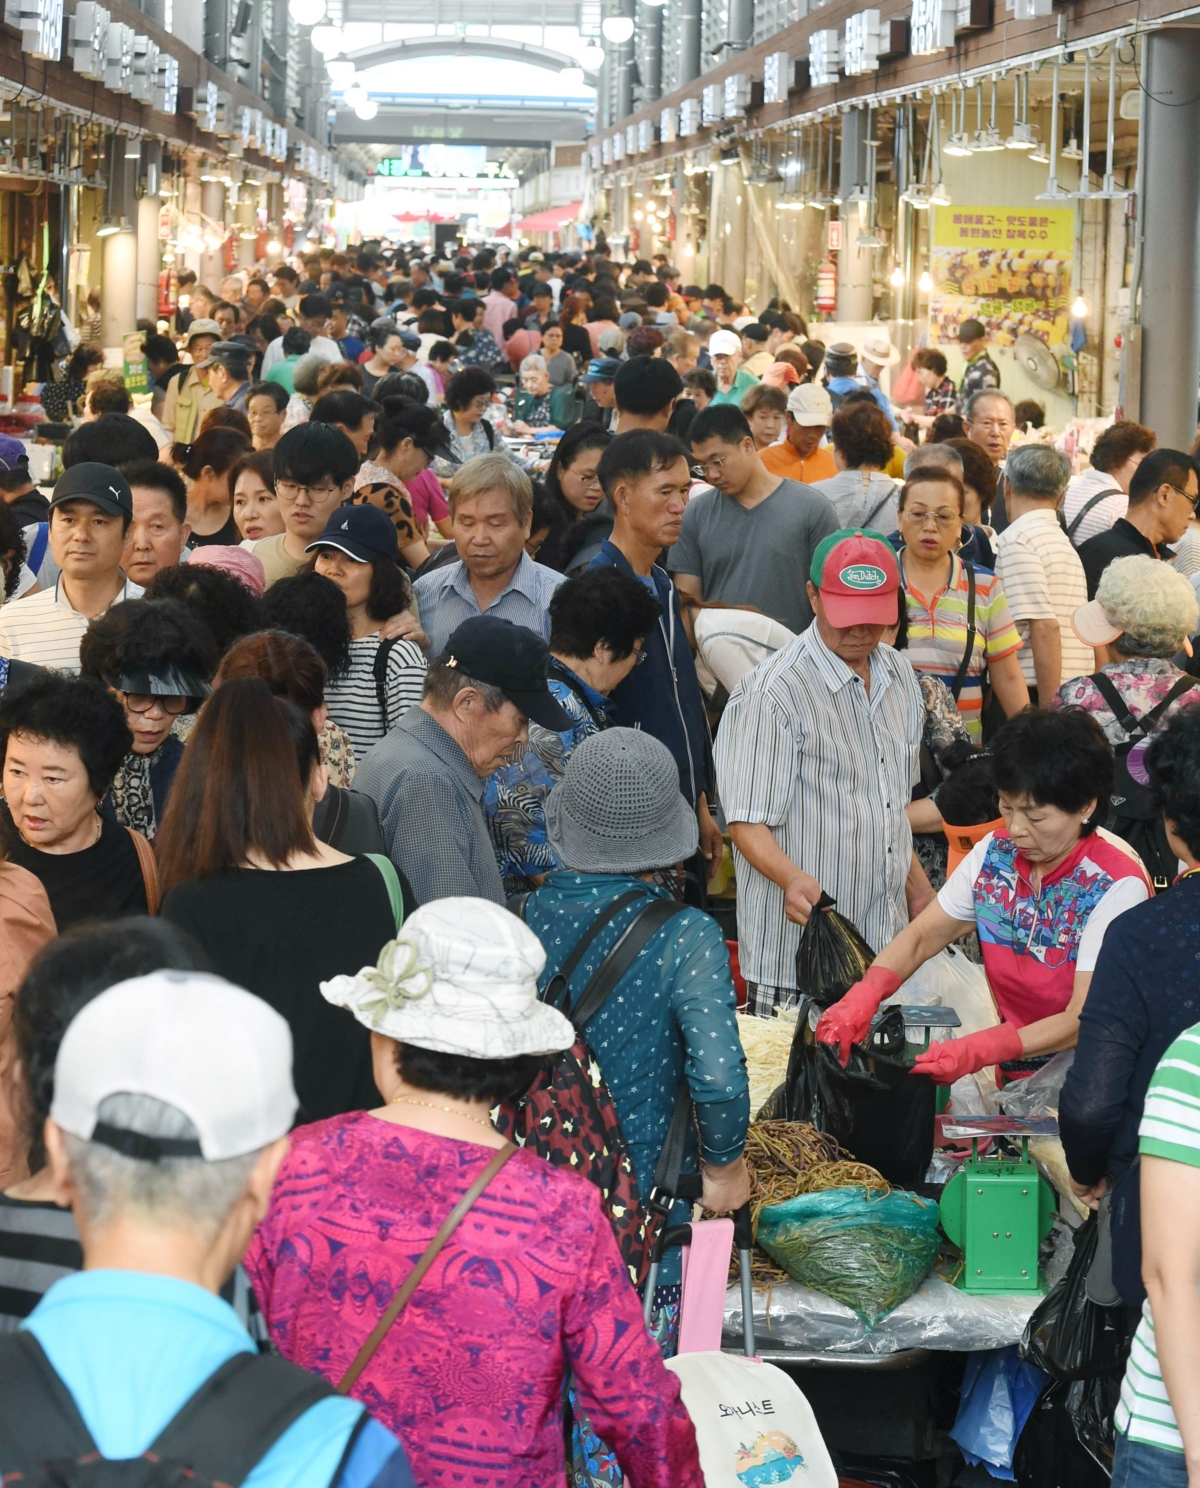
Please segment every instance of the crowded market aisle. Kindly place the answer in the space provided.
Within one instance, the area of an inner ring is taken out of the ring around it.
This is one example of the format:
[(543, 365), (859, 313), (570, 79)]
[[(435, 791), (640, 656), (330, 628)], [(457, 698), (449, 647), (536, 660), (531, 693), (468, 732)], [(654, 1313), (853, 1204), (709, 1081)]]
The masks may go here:
[[(1039, 1461), (1063, 1463), (1064, 1481), (1183, 1481), (1193, 1447), (1200, 1242), (1194, 1241), (1193, 928), (1200, 832), (1194, 452), (1161, 445), (1152, 425), (1110, 419), (1091, 447), (1018, 421), (980, 321), (963, 319), (964, 376), (927, 348), (913, 354), (914, 402), (881, 376), (903, 360), (881, 331), (829, 344), (794, 309), (688, 283), (670, 262), (480, 245), (447, 253), (378, 241), (258, 264), (194, 292), (143, 344), (163, 365), (148, 393), (69, 359), (26, 392), (70, 426), (47, 445), (0, 434), (0, 761), (0, 952), (8, 1017), (0, 1026), (0, 1474), (38, 1474), (49, 1455), (180, 1459), (211, 1480), (345, 1485), (681, 1485), (819, 1480), (967, 1483), (969, 1464), (1041, 1488)], [(871, 1358), (921, 1371), (920, 1445), (884, 1403)], [(1106, 1342), (1080, 1345), (1079, 1307)]]

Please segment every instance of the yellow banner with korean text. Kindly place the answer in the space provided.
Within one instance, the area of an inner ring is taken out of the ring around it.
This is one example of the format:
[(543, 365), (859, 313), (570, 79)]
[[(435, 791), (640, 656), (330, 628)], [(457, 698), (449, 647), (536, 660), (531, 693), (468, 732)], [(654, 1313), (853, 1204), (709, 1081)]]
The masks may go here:
[(1034, 334), (1050, 346), (1068, 340), (1069, 306), (1075, 233), (1075, 211), (1069, 208), (960, 206), (956, 205), (931, 209), (931, 344), (956, 342), (959, 324), (970, 317), (982, 321), (993, 344), (1010, 347), (1021, 334)]

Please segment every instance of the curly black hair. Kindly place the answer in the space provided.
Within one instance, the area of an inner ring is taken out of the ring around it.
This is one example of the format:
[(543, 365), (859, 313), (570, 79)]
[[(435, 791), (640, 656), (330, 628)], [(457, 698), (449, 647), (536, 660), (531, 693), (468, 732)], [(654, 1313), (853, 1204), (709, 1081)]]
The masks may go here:
[(101, 680), (133, 670), (157, 671), (173, 664), (211, 681), (219, 659), (216, 642), (206, 623), (194, 611), (175, 599), (120, 601), (91, 621), (80, 644), (81, 673)]
[(1153, 737), (1145, 758), (1153, 803), (1171, 825), (1173, 832), (1184, 842), (1193, 858), (1200, 859), (1200, 711), (1189, 708), (1180, 711), (1170, 723)]
[(204, 624), (214, 639), (222, 656), (237, 639), (265, 628), (262, 602), (240, 582), (229, 574), (208, 566), (183, 564), (163, 567), (145, 588), (145, 598), (152, 600), (176, 599)]
[(887, 416), (876, 402), (872, 399), (845, 403), (834, 416), (831, 429), (831, 438), (835, 448), (844, 458), (847, 468), (856, 469), (864, 466), (882, 469), (892, 457), (891, 427)]
[(22, 566), (27, 558), (27, 550), (21, 523), (13, 511), (4, 501), (0, 499), (0, 569), (3, 573), (3, 600), (7, 601), (12, 598), (20, 582)]
[(330, 677), (335, 679), (349, 664), (351, 632), (344, 594), (332, 581), (310, 569), (275, 582), (264, 598), (265, 628), (281, 630), (308, 641), (324, 661)]
[(33, 1174), (46, 1166), (43, 1132), (53, 1099), (55, 1062), (64, 1033), (78, 1012), (96, 996), (123, 981), (162, 969), (203, 972), (213, 970), (200, 947), (185, 933), (166, 920), (138, 916), (111, 923), (91, 923), (70, 927), (44, 948), (31, 965), (14, 1001), (13, 1024), (16, 1048), (25, 1083), (21, 1095), (21, 1114), (29, 1148), (28, 1167)]
[(550, 644), (554, 652), (573, 658), (591, 658), (598, 643), (604, 643), (615, 661), (630, 657), (637, 639), (643, 639), (653, 630), (661, 612), (661, 606), (639, 579), (610, 566), (585, 571), (559, 586), (548, 603), (551, 629)]
[(46, 670), (17, 688), (8, 688), (0, 697), (0, 760), (5, 759), (9, 738), (15, 733), (76, 749), (87, 773), (91, 793), (99, 799), (104, 796), (133, 742), (122, 707), (104, 685), (90, 677), (70, 677)]

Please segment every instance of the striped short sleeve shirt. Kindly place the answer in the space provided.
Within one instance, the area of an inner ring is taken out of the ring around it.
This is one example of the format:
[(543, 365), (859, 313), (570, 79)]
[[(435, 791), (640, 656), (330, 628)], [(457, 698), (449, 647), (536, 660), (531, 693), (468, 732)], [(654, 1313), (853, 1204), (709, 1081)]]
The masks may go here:
[[(905, 577), (908, 631), (905, 655), (917, 671), (939, 678), (949, 689), (954, 681), (967, 645), (969, 601), (969, 585), (966, 566), (956, 555), (951, 555), (947, 584), (940, 591), (928, 597), (916, 591)], [(982, 744), (982, 706), (983, 684), (988, 664), (1018, 651), (1022, 643), (1011, 616), (1001, 582), (993, 572), (974, 565), (976, 634), (969, 664), (958, 700), (958, 710), (975, 744)]]
[[(61, 575), (52, 588), (10, 602), (0, 609), (0, 655), (70, 674), (78, 674), (80, 669), (79, 646), (89, 623), (89, 619), (73, 608), (64, 590)], [(142, 597), (142, 587), (126, 581), (111, 603)]]
[[(1139, 1152), (1191, 1167), (1200, 1167), (1200, 1024), (1183, 1032), (1165, 1052), (1150, 1081), (1139, 1131)], [(1129, 1439), (1182, 1454), (1183, 1443), (1162, 1376), (1156, 1349), (1154, 1322), (1148, 1299), (1134, 1338), (1115, 1416), (1116, 1429)]]
[[(871, 688), (822, 642), (816, 624), (745, 676), (734, 688), (714, 746), (721, 802), (729, 822), (766, 825), (792, 862), (814, 877), (875, 949), (882, 949), (908, 921), (904, 888), (912, 857), (912, 839), (905, 813), (916, 778), (925, 711), (920, 686), (909, 661), (889, 647), (879, 645), (871, 657)], [(741, 970), (748, 981), (783, 989), (796, 988), (796, 955), (802, 930), (784, 917), (784, 891), (735, 852)]]
[(1022, 514), (999, 534), (995, 542), (996, 570), (1023, 645), (1019, 655), (1023, 676), (1030, 687), (1037, 686), (1033, 655), (1029, 642), (1031, 620), (1057, 619), (1061, 638), (1061, 681), (1091, 673), (1095, 667), (1094, 651), (1077, 637), (1071, 624), (1075, 610), (1087, 602), (1087, 583), (1080, 558), (1050, 509), (1039, 509)]

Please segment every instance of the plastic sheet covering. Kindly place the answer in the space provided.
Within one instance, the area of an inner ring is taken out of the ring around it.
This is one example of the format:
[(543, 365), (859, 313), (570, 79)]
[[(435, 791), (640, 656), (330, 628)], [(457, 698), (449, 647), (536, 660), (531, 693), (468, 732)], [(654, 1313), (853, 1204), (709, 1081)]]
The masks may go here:
[[(1006, 1347), (1018, 1343), (1040, 1297), (1031, 1293), (990, 1296), (967, 1294), (934, 1275), (927, 1276), (917, 1291), (870, 1329), (850, 1307), (792, 1281), (755, 1294), (755, 1329), (759, 1352), (783, 1349), (800, 1353), (835, 1353), (841, 1355), (881, 1356), (912, 1348), (968, 1351)], [(724, 1346), (731, 1348), (742, 1346), (742, 1311), (740, 1291), (736, 1285), (727, 1291), (724, 1320)]]

